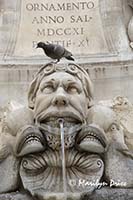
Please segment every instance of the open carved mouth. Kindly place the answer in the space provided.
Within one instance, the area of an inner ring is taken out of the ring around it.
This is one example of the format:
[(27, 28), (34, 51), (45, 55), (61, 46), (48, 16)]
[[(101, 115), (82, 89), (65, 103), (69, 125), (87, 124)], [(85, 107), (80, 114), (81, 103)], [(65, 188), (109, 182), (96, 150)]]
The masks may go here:
[[(73, 146), (75, 142), (75, 137), (78, 131), (82, 129), (81, 128), (82, 123), (80, 119), (76, 116), (69, 112), (66, 113), (61, 114), (57, 113), (53, 115), (52, 116), (53, 112), (50, 116), (50, 114), (46, 115), (43, 117), (38, 118), (37, 123), (39, 128), (43, 134), (45, 134), (48, 146), (53, 149), (56, 150), (61, 148), (61, 134), (60, 123), (60, 119), (62, 120), (63, 124), (63, 128), (65, 137), (64, 138), (65, 148), (67, 148), (67, 149)], [(69, 115), (70, 113), (70, 117)]]
[(93, 124), (89, 125), (83, 128), (81, 132), (78, 135), (76, 141), (78, 148), (80, 148), (82, 150), (95, 153), (102, 153), (104, 152), (107, 145), (107, 142), (104, 131), (100, 128), (97, 126)]
[(82, 124), (82, 122), (80, 118), (81, 117), (76, 116), (78, 115), (73, 115), (75, 114), (68, 112), (70, 113), (61, 113), (63, 114), (56, 113), (47, 115), (43, 117), (38, 120), (39, 124), (41, 125), (45, 124), (50, 126), (51, 127), (55, 128), (55, 127), (59, 128), (60, 124), (59, 123), (59, 118), (62, 118), (63, 119), (63, 123), (64, 127), (68, 127), (72, 126), (76, 124)]
[(44, 150), (46, 145), (45, 142), (45, 140), (42, 134), (37, 127), (31, 126), (27, 126), (20, 130), (20, 131), (17, 136), (16, 141), (15, 152), (17, 156), (22, 156), (32, 153), (39, 152)]

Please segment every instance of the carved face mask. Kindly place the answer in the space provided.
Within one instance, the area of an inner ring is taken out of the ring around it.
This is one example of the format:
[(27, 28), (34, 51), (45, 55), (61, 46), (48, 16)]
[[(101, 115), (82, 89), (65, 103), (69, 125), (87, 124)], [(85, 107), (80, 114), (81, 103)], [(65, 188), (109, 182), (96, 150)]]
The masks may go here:
[(61, 117), (66, 119), (66, 121), (77, 122), (84, 122), (82, 121), (86, 118), (87, 112), (87, 101), (81, 82), (75, 77), (67, 73), (61, 72), (56, 72), (46, 77), (42, 80), (40, 85), (36, 96), (34, 112), (34, 116), (37, 121), (43, 121), (48, 122), (46, 121), (51, 121), (53, 117), (59, 118)]
[[(54, 139), (59, 141), (61, 139), (57, 137), (60, 136), (59, 125), (58, 121), (59, 117), (64, 119), (64, 123), (65, 133), (69, 135), (73, 135), (73, 132), (77, 133), (77, 127), (79, 130), (79, 126), (84, 123), (87, 115), (87, 99), (83, 89), (82, 84), (78, 78), (64, 72), (56, 72), (43, 79), (40, 84), (36, 97), (34, 111), (34, 117), (38, 125), (42, 127), (46, 130), (46, 125), (48, 125), (47, 132), (51, 133), (51, 131), (53, 136), (55, 132), (57, 134), (56, 135)], [(72, 144), (68, 145), (71, 146)], [(73, 127), (72, 129), (70, 128)]]

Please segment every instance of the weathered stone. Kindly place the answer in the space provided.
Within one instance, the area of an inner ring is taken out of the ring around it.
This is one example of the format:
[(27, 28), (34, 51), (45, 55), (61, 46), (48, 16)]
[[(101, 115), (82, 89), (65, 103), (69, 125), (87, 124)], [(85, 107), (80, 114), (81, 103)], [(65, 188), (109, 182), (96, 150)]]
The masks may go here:
[[(68, 2), (60, 0), (43, 1), (39, 0), (36, 2), (32, 0), (1, 0), (0, 7), (0, 93), (0, 200), (18, 199), (57, 200), (66, 199), (67, 196), (69, 200), (90, 199), (101, 200), (129, 200), (133, 199), (133, 127), (132, 123), (133, 115), (133, 105), (126, 99), (121, 96), (127, 96), (132, 103), (133, 97), (132, 91), (133, 59), (133, 0), (97, 0)], [(35, 49), (36, 43), (40, 41), (49, 42), (60, 44), (71, 51), (78, 62), (82, 67), (72, 64), (67, 65), (63, 59), (59, 65), (50, 63), (41, 68), (37, 75), (33, 78), (34, 72), (48, 60), (41, 50)], [(12, 100), (24, 104), (23, 108), (19, 107), (11, 111), (6, 106)], [(101, 100), (111, 99), (115, 96), (122, 95), (115, 99), (107, 102), (103, 102), (103, 105), (95, 105), (93, 101), (93, 95), (97, 102)], [(29, 90), (28, 102), (29, 108), (27, 108), (27, 94), (29, 83), (33, 80)], [(64, 142), (61, 142), (61, 130), (63, 130), (64, 136)], [(95, 93), (93, 94), (93, 90), (91, 80), (94, 82)], [(67, 191), (65, 191), (65, 180), (67, 183)], [(65, 152), (64, 158), (62, 150), (63, 148)], [(31, 196), (24, 192), (30, 192)], [(63, 193), (68, 193), (65, 197)], [(24, 193), (20, 193), (22, 189)]]
[(89, 195), (86, 194), (82, 196), (81, 200), (132, 200), (133, 198), (133, 189), (122, 189), (116, 188), (118, 189), (110, 188), (103, 188), (99, 190), (96, 190), (93, 194)]
[(33, 199), (29, 194), (25, 193), (22, 192), (21, 194), (18, 190), (18, 192), (14, 192), (3, 194), (0, 195), (0, 200), (33, 200)]
[[(29, 108), (18, 108), (10, 112), (8, 111), (1, 129), (1, 147), (6, 147), (12, 151), (5, 151), (1, 148), (1, 154), (2, 162), (0, 166), (2, 169), (8, 167), (9, 169), (8, 180), (1, 174), (3, 181), (1, 193), (16, 190), (21, 186), (33, 196), (40, 200), (57, 199), (55, 200), (65, 199), (64, 195), (70, 199), (76, 200), (86, 198), (83, 194), (90, 192), (88, 198), (93, 198), (94, 192), (96, 190), (95, 196), (100, 189), (102, 197), (111, 200), (110, 194), (113, 187), (124, 189), (133, 187), (133, 181), (131, 176), (133, 161), (133, 156), (126, 142), (123, 129), (118, 118), (116, 110), (126, 105), (118, 102), (122, 99), (115, 99), (115, 103), (110, 106), (94, 105), (93, 98), (93, 87), (90, 78), (85, 70), (76, 64), (60, 65), (53, 63), (49, 63), (41, 68), (35, 77), (30, 86), (28, 97), (28, 102)], [(10, 157), (14, 156), (15, 161), (19, 163), (15, 171), (15, 179), (11, 179), (12, 170), (15, 168), (8, 162), (3, 166)], [(104, 186), (110, 186), (109, 193), (105, 194), (106, 190), (102, 192)], [(120, 198), (121, 194), (114, 194), (112, 190), (113, 198)], [(65, 139), (61, 140), (62, 134)], [(19, 178), (20, 176), (20, 186), (18, 183)], [(64, 148), (64, 154), (61, 152)], [(61, 174), (65, 171), (65, 175)], [(5, 158), (3, 155), (6, 153)], [(96, 195), (94, 199), (98, 197)], [(12, 185), (10, 181), (12, 180)]]
[(0, 160), (0, 181), (1, 179), (0, 188), (0, 194), (3, 193), (4, 193), (17, 190), (19, 185), (19, 180), (18, 176), (19, 172), (19, 167), (18, 162), (14, 156), (10, 155), (8, 155), (8, 157), (3, 160)]

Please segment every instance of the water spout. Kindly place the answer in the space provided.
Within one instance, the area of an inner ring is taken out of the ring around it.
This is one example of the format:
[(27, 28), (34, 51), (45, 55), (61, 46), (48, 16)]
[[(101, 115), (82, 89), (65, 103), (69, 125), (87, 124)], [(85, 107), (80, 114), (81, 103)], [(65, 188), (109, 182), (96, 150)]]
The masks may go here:
[(62, 169), (63, 183), (64, 196), (64, 200), (67, 200), (67, 191), (66, 176), (66, 170), (65, 155), (65, 151), (64, 136), (64, 126), (63, 128), (64, 119), (60, 118), (59, 117), (58, 122), (60, 126), (61, 138), (61, 144), (62, 158)]

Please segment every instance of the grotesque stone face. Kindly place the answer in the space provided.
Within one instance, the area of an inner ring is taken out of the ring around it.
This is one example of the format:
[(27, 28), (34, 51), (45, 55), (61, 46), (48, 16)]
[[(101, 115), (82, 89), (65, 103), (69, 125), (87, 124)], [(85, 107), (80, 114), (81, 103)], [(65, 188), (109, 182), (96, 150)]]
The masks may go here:
[(61, 144), (60, 136), (59, 123), (59, 119), (62, 118), (64, 122), (65, 140), (65, 147), (68, 148), (74, 146), (74, 139), (78, 128), (79, 130), (81, 126), (86, 120), (87, 113), (88, 107), (88, 100), (85, 94), (82, 83), (77, 77), (65, 72), (58, 71), (43, 78), (40, 83), (38, 90), (36, 94), (34, 106), (34, 114), (35, 122), (40, 126), (44, 133), (47, 139), (48, 145), (54, 149), (60, 148)]
[(91, 81), (86, 71), (79, 66), (74, 64), (62, 65), (52, 64), (48, 64), (43, 67), (40, 70), (33, 81), (30, 88), (28, 97), (29, 103), (29, 107), (33, 109), (34, 115), (35, 124), (40, 127), (46, 136), (49, 145), (52, 149), (56, 149), (61, 146), (60, 141), (59, 119), (62, 118), (64, 122), (65, 142), (65, 147), (68, 148), (74, 146), (74, 139), (77, 132), (86, 121), (87, 113), (89, 107), (91, 106), (93, 89)]
[[(63, 120), (64, 137), (65, 159), (66, 181), (66, 185), (68, 193), (74, 192), (75, 193), (80, 193), (83, 191), (93, 191), (96, 186), (90, 186), (89, 184), (83, 185), (78, 182), (84, 180), (84, 182), (99, 181), (103, 174), (104, 164), (99, 155), (95, 154), (95, 151), (91, 152), (86, 152), (76, 146), (76, 137), (78, 137), (78, 133), (84, 134), (84, 131), (81, 131), (83, 126), (86, 126), (88, 109), (90, 106), (91, 93), (89, 93), (91, 85), (88, 74), (82, 69), (76, 66), (66, 66), (64, 70), (62, 66), (60, 69), (57, 65), (51, 65), (50, 68), (45, 67), (34, 80), (31, 86), (31, 90), (29, 96), (32, 100), (32, 106), (35, 124), (39, 129), (46, 140), (46, 149), (43, 151), (35, 153), (30, 152), (30, 154), (24, 155), (21, 161), (20, 172), (21, 179), (25, 188), (38, 197), (48, 195), (52, 192), (57, 193), (56, 197), (58, 197), (58, 193), (63, 193), (63, 187), (62, 168), (61, 133), (59, 119)], [(92, 143), (95, 144), (100, 143), (98, 150), (101, 148), (103, 153), (105, 146), (96, 140)], [(74, 185), (70, 182), (74, 180)], [(89, 138), (87, 143), (90, 143)]]
[(63, 118), (66, 123), (72, 122), (70, 123), (82, 123), (85, 121), (87, 113), (87, 99), (85, 95), (81, 81), (76, 77), (64, 72), (56, 72), (44, 78), (41, 82), (36, 96), (35, 105), (34, 111), (36, 120), (41, 123), (45, 123), (50, 122), (58, 118)]

